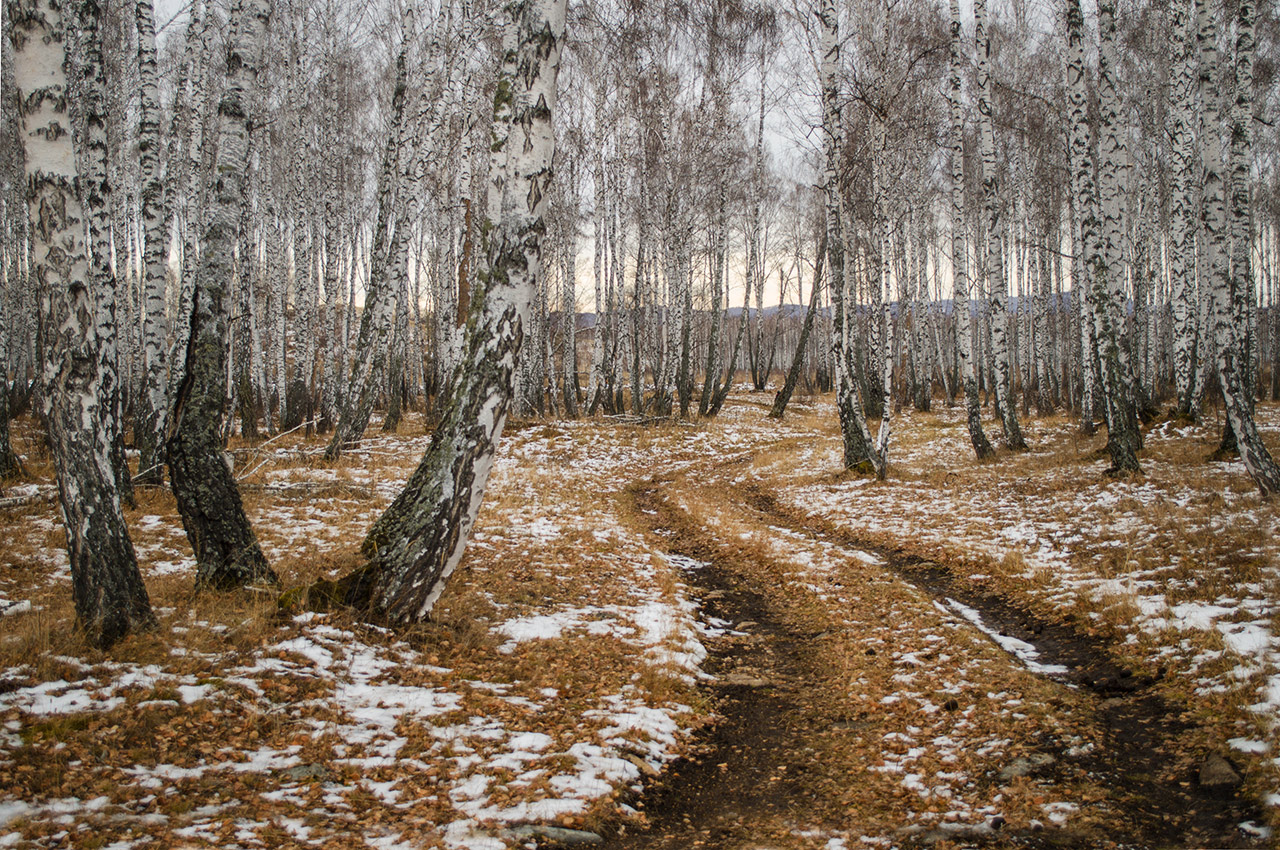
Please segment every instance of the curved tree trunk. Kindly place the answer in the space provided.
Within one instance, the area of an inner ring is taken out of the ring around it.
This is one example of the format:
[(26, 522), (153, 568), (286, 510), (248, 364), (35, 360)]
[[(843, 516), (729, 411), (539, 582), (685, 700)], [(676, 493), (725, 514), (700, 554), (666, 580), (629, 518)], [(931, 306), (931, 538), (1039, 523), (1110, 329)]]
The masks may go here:
[(249, 90), (255, 80), (269, 13), (268, 0), (236, 0), (231, 8), (227, 85), (218, 106), (215, 180), (210, 196), (209, 222), (201, 241), (201, 262), (192, 301), (185, 372), (174, 410), (174, 432), (168, 442), (168, 459), (172, 484), (183, 525), (197, 557), (197, 587), (224, 589), (277, 580), (261, 550), (244, 511), (237, 484), (223, 456), (220, 433), (225, 410), (227, 303), (242, 205), (245, 201), (246, 154), (252, 123), (248, 110)]
[(541, 245), (554, 142), (551, 121), (556, 99), (556, 88), (566, 0), (517, 0), (506, 5), (510, 17), (504, 38), (503, 64), (496, 89), (489, 213), (481, 231), (487, 265), (473, 298), (463, 364), (454, 372), (442, 404), (442, 418), (424, 458), (399, 496), (373, 526), (362, 548), (368, 564), (344, 579), (341, 588), (345, 601), (380, 619), (400, 625), (421, 621), (427, 617), (461, 558), (477, 514), (513, 393), (513, 379), (542, 266)]
[[(405, 143), (404, 116), (407, 85), (406, 58), (407, 45), (402, 45), (396, 59), (396, 73), (392, 104), (392, 120), (384, 150), (379, 179), (379, 200), (369, 278), (370, 289), (362, 313), (346, 396), (325, 454), (326, 460), (333, 460), (362, 437), (372, 413), (382, 361), (393, 293), (389, 290), (396, 280), (389, 273), (393, 254), (401, 240), (408, 240), (403, 231), (410, 221), (398, 211), (404, 206), (396, 160)], [(397, 231), (392, 239), (387, 238), (393, 221)]]
[[(785, 415), (785, 411), (803, 370), (807, 346), (817, 312), (826, 248), (827, 235), (824, 230), (818, 249), (810, 301), (806, 313), (792, 361), (783, 385), (777, 393), (769, 415), (770, 418), (781, 419)], [(780, 299), (779, 322), (781, 322), (782, 299)]]

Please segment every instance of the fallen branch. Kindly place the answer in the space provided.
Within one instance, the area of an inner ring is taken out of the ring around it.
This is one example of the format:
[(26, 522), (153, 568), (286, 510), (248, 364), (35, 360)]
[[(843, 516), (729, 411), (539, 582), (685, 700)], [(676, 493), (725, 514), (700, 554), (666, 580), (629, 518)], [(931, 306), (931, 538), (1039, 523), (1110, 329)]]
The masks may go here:
[(310, 496), (328, 492), (337, 491), (361, 498), (368, 499), (373, 498), (374, 492), (371, 487), (347, 482), (328, 481), (326, 482), (298, 482), (267, 484), (241, 483), (239, 489), (243, 492), (267, 493), (296, 496)]
[(52, 502), (58, 500), (58, 489), (53, 486), (38, 488), (35, 492), (21, 495), (0, 498), (0, 509), (20, 507), (32, 504)]

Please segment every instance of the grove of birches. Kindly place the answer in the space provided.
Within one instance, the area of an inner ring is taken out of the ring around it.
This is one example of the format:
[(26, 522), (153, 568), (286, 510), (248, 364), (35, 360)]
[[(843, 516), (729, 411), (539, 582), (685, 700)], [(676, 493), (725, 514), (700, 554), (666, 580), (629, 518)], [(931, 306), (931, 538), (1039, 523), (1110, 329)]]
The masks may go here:
[(889, 475), (897, 411), (964, 404), (975, 464), (1024, 450), (1027, 419), (1070, 410), (1085, 433), (1105, 428), (1111, 476), (1142, 476), (1142, 423), (1160, 416), (1198, 422), (1210, 405), (1225, 412), (1221, 454), (1238, 458), (1263, 495), (1280, 493), (1280, 471), (1254, 425), (1255, 400), (1280, 397), (1280, 86), (1280, 20), (1271, 4), (1242, 0), (972, 0), (509, 0), (362, 3), (343, 0), (197, 0), (155, 9), (152, 0), (6, 0), (0, 138), (0, 365), (0, 473), (26, 474), (10, 446), (10, 419), (35, 416), (55, 465), (78, 620), (88, 643), (103, 647), (155, 623), (124, 517), (135, 487), (170, 486), (197, 561), (196, 588), (206, 593), (278, 582), (246, 516), (224, 445), (301, 429), (325, 437), (330, 461), (409, 409), (424, 411), (434, 436), (407, 486), (366, 533), (360, 568), (309, 591), (392, 627), (425, 620), (462, 555), (507, 417), (611, 417), (641, 423), (715, 418), (733, 388), (769, 391), (780, 419), (794, 392), (833, 392), (850, 474)]

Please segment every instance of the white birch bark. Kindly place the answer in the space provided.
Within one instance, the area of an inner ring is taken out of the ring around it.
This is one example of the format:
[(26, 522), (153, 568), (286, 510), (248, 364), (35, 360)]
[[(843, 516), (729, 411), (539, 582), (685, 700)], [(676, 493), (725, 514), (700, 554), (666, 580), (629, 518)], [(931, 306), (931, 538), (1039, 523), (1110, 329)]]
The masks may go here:
[(407, 85), (407, 43), (398, 51), (392, 102), (392, 119), (385, 143), (378, 184), (379, 196), (368, 287), (347, 389), (347, 396), (325, 452), (326, 459), (333, 460), (361, 438), (371, 416), (395, 294), (391, 288), (398, 279), (393, 261), (398, 255), (401, 240), (407, 245), (406, 229), (411, 221), (405, 208), (405, 196), (410, 187), (402, 185), (400, 170), (395, 166), (406, 145), (405, 113)]
[[(42, 378), (42, 399), (56, 471), (70, 563), (77, 620), (90, 643), (106, 648), (132, 631), (153, 627), (155, 623), (122, 513), (112, 461), (111, 429), (101, 427), (111, 411), (103, 407), (106, 399), (98, 311), (91, 292), (75, 154), (67, 111), (67, 24), (62, 4), (51, 0), (10, 0), (7, 9), (13, 46), (14, 78), (19, 97), (26, 162), (25, 176), (33, 255), (32, 271), (41, 300), (42, 319), (48, 332)], [(87, 3), (83, 13), (97, 16), (98, 5)]]
[(592, 351), (587, 394), (587, 413), (592, 416), (599, 406), (603, 389), (605, 346), (604, 287), (605, 217), (604, 132), (605, 89), (603, 81), (599, 81), (596, 92), (595, 111), (594, 150), (598, 153), (594, 159), (594, 245), (593, 268), (594, 300), (594, 321)]
[(144, 388), (138, 403), (139, 415), (136, 419), (134, 441), (139, 451), (139, 482), (157, 484), (162, 478), (163, 460), (160, 455), (167, 426), (167, 347), (168, 326), (166, 310), (168, 235), (166, 229), (164, 186), (160, 172), (160, 108), (157, 77), (153, 7), (151, 0), (135, 0), (135, 23), (138, 41), (139, 99), (139, 162), (141, 182), (140, 194), (143, 235), (142, 363), (144, 375)]
[(1012, 377), (1009, 356), (1007, 296), (1003, 250), (1004, 228), (1001, 219), (1001, 202), (999, 196), (991, 97), (990, 64), (990, 41), (988, 32), (986, 0), (975, 0), (975, 17), (976, 23), (979, 130), (983, 170), (982, 182), (987, 234), (986, 248), (987, 260), (986, 270), (991, 308), (991, 328), (995, 391), (1004, 426), (1004, 443), (1012, 451), (1025, 451), (1027, 446), (1022, 435), (1010, 389)]
[(1099, 107), (1101, 115), (1098, 161), (1097, 201), (1101, 216), (1097, 232), (1097, 254), (1088, 266), (1091, 277), (1090, 289), (1094, 299), (1095, 342), (1098, 346), (1103, 391), (1108, 409), (1108, 449), (1111, 455), (1113, 473), (1140, 473), (1136, 453), (1141, 447), (1129, 351), (1123, 338), (1127, 311), (1124, 287), (1126, 268), (1124, 255), (1125, 217), (1122, 173), (1127, 161), (1115, 74), (1117, 69), (1115, 7), (1114, 0), (1100, 0), (1098, 7), (1099, 31)]
[(173, 489), (186, 532), (197, 558), (197, 588), (224, 589), (276, 581), (245, 514), (236, 482), (223, 458), (221, 431), (226, 402), (228, 300), (233, 279), (233, 260), (247, 197), (248, 148), (253, 119), (249, 112), (250, 94), (257, 77), (270, 10), (268, 0), (235, 0), (230, 10), (226, 86), (218, 103), (216, 131), (217, 156), (209, 207), (209, 221), (201, 240), (200, 266), (192, 299), (189, 341), (183, 380), (178, 386), (167, 456)]
[(506, 6), (510, 19), (504, 39), (504, 60), (495, 97), (489, 209), (501, 210), (482, 227), (486, 264), (469, 326), (465, 365), (454, 373), (440, 424), (422, 461), (404, 490), (371, 529), (362, 549), (370, 564), (352, 576), (344, 596), (383, 620), (403, 624), (426, 619), (461, 558), (479, 507), (512, 397), (514, 374), (542, 267), (541, 239), (554, 145), (553, 118), (566, 0), (517, 0)]
[[(1205, 176), (1203, 217), (1206, 235), (1217, 368), (1229, 425), (1235, 435), (1240, 456), (1250, 476), (1266, 497), (1280, 492), (1280, 469), (1260, 438), (1249, 397), (1254, 389), (1246, 384), (1249, 353), (1244, 346), (1245, 328), (1237, 291), (1249, 292), (1249, 244), (1243, 245), (1240, 266), (1234, 266), (1228, 251), (1228, 237), (1233, 225), (1243, 234), (1247, 234), (1249, 211), (1247, 183), (1232, 195), (1230, 211), (1226, 204), (1226, 185), (1216, 95), (1220, 79), (1216, 26), (1206, 0), (1196, 0), (1201, 56), (1200, 81), (1206, 131), (1201, 134)], [(1237, 59), (1235, 65), (1238, 99), (1245, 99), (1233, 109), (1231, 132), (1232, 144), (1241, 146), (1234, 157), (1244, 170), (1250, 155), (1253, 36), (1253, 5), (1251, 0), (1241, 0), (1237, 9)]]
[[(852, 327), (853, 319), (849, 282), (846, 275), (843, 209), (839, 168), (843, 135), (841, 109), (840, 57), (841, 53), (839, 22), (835, 0), (821, 0), (816, 11), (820, 33), (819, 71), (823, 118), (821, 133), (823, 148), (823, 183), (826, 205), (827, 261), (830, 271), (834, 323), (831, 334), (836, 370), (837, 409), (843, 436), (843, 463), (846, 468), (881, 474), (883, 466), (868, 429), (858, 381), (853, 371), (855, 352)], [(877, 222), (882, 224), (882, 216), (877, 216)], [(874, 193), (879, 204), (879, 191)]]
[(961, 108), (962, 30), (959, 0), (950, 0), (950, 57), (948, 94), (951, 120), (951, 218), (953, 286), (953, 311), (956, 320), (957, 346), (965, 397), (967, 426), (974, 452), (979, 460), (994, 456), (994, 450), (983, 431), (974, 363), (968, 267), (968, 250), (965, 237), (963, 152), (964, 130)]

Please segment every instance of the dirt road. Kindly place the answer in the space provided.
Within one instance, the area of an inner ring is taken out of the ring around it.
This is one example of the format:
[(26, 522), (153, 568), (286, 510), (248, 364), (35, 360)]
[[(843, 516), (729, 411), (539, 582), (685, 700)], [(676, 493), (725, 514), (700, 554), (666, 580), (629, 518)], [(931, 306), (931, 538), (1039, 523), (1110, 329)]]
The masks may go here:
[(1158, 681), (1132, 675), (1114, 662), (1100, 643), (1059, 624), (1042, 622), (1008, 601), (958, 585), (940, 565), (903, 561), (780, 509), (744, 454), (722, 465), (648, 482), (632, 489), (637, 516), (681, 563), (708, 628), (712, 693), (719, 722), (703, 734), (695, 756), (676, 763), (646, 789), (642, 804), (650, 825), (611, 837), (611, 848), (704, 848), (1003, 847), (1267, 847), (1239, 825), (1262, 818), (1233, 788), (1207, 789), (1200, 781), (1207, 753), (1201, 731), (1161, 696)]

